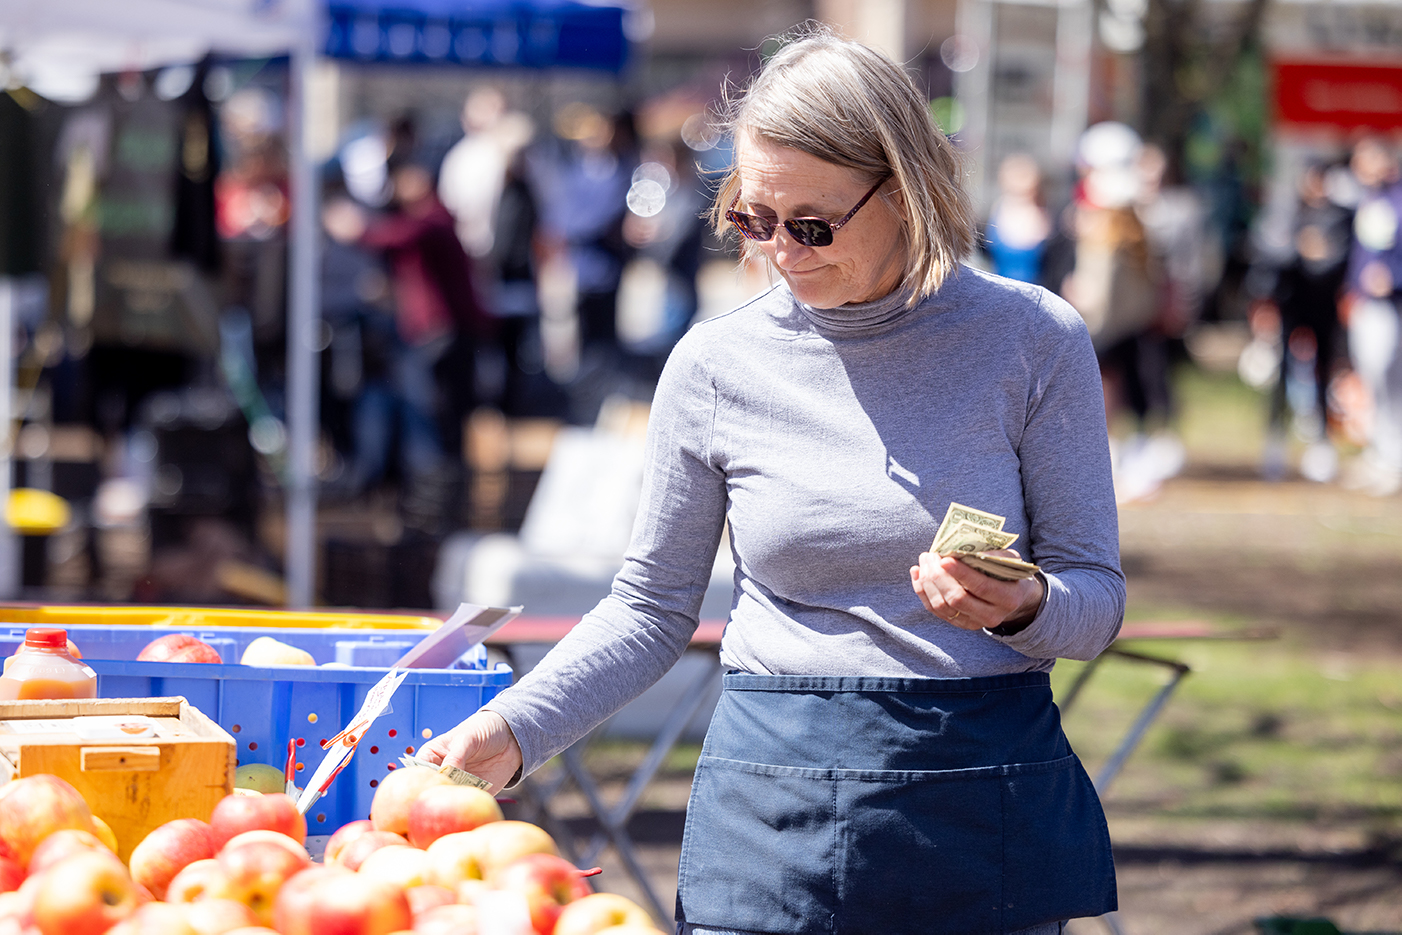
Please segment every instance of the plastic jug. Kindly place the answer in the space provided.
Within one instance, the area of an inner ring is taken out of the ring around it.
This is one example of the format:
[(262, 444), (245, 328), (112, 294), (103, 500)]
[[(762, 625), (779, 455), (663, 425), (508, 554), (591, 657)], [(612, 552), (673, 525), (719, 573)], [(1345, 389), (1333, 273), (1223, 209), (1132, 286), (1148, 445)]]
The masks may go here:
[(67, 635), (64, 629), (32, 628), (26, 631), (25, 642), (9, 661), (0, 680), (0, 700), (94, 698), (97, 692), (97, 676), (94, 670), (69, 653)]

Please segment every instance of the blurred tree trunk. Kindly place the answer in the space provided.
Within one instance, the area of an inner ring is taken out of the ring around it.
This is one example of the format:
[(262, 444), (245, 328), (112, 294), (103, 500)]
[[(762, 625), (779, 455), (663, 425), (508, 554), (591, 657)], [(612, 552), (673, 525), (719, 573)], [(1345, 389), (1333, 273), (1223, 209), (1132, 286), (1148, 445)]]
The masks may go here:
[(1148, 0), (1145, 22), (1143, 109), (1145, 138), (1163, 148), (1173, 164), (1182, 167), (1184, 150), (1193, 119), (1207, 101), (1227, 85), (1243, 53), (1260, 44), (1261, 23), (1271, 0), (1245, 0), (1236, 11), (1221, 10), (1222, 4), (1209, 4), (1201, 0)]

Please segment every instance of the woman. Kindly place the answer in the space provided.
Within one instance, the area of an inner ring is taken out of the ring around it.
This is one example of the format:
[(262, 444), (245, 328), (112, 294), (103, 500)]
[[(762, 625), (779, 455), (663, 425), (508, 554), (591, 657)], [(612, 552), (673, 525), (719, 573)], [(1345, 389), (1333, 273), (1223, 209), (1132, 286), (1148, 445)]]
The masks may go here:
[[(611, 594), (521, 682), (424, 750), (500, 785), (537, 767), (660, 677), (686, 648), (708, 578), (713, 548), (727, 520), (737, 568), (733, 604), (720, 655), (729, 672), (694, 781), (680, 865), (678, 920), (693, 933), (925, 933), (1058, 932), (1061, 920), (1115, 908), (1114, 881), (1104, 820), (1089, 782), (1062, 735), (1046, 676), (1057, 656), (1091, 659), (1115, 637), (1124, 599), (1099, 378), (1085, 327), (1073, 310), (1043, 290), (958, 267), (972, 245), (972, 224), (952, 149), (930, 120), (922, 97), (897, 65), (862, 46), (817, 33), (776, 54), (735, 108), (736, 167), (721, 188), (716, 211), (776, 268), (782, 283), (738, 309), (695, 326), (678, 344), (657, 387), (649, 438), (650, 463), (632, 544)], [(926, 550), (951, 500), (1004, 515), (1045, 574), (1018, 582), (998, 581)]]

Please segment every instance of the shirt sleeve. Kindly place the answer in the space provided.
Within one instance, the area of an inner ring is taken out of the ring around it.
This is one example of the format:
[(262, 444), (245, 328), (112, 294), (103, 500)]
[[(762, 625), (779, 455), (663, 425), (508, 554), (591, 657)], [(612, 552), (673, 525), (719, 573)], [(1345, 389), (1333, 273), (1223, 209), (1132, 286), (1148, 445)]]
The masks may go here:
[(1057, 333), (1043, 340), (1019, 452), (1029, 533), (1029, 552), (1045, 573), (1046, 596), (1032, 624), (1011, 636), (993, 637), (1031, 658), (1091, 659), (1107, 648), (1119, 632), (1125, 609), (1125, 580), (1119, 565), (1118, 520), (1111, 473), (1103, 395), (1098, 366), (1086, 328), (1074, 311), (1061, 300), (1044, 292), (1043, 301), (1058, 324)]
[(523, 777), (575, 742), (662, 677), (683, 654), (695, 630), (725, 518), (726, 488), (724, 475), (711, 463), (710, 448), (716, 405), (715, 389), (694, 340), (684, 339), (673, 352), (660, 379), (650, 414), (644, 485), (629, 548), (609, 595), (562, 639), (529, 674), (484, 706), (507, 720), (523, 753)]

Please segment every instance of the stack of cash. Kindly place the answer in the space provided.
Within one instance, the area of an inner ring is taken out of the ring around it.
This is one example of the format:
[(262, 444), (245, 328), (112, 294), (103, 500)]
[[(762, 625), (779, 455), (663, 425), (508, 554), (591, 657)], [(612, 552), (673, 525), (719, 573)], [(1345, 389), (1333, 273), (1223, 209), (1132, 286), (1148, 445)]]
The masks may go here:
[(1017, 539), (1018, 535), (1002, 531), (1006, 518), (956, 503), (951, 503), (929, 550), (941, 556), (953, 556), (990, 577), (1011, 581), (1031, 577), (1040, 570), (1037, 565), (1007, 556), (988, 554), (994, 551), (1008, 549)]
[(400, 762), (406, 767), (418, 767), (430, 769), (447, 777), (455, 784), (459, 785), (472, 786), (486, 790), (490, 789), (490, 783), (470, 772), (445, 764), (435, 764), (415, 756), (400, 756)]

